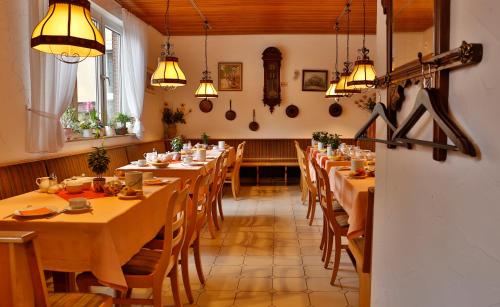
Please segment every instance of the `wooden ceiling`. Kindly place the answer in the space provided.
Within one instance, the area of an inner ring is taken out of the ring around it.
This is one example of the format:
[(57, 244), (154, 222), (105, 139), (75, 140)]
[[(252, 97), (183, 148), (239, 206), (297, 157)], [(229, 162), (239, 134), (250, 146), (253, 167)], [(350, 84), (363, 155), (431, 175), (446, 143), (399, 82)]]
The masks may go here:
[(394, 20), (394, 32), (421, 32), (433, 26), (434, 12), (434, 0), (394, 0), (394, 12), (393, 16)]
[[(346, 0), (316, 0), (312, 1), (294, 0), (196, 0), (197, 6), (206, 17), (212, 27), (209, 34), (226, 35), (251, 34), (315, 34), (334, 33), (334, 25), (336, 17), (342, 12)], [(195, 9), (191, 5), (190, 0), (170, 0), (170, 29), (172, 35), (198, 35), (203, 34), (202, 20)], [(166, 0), (115, 0), (122, 6), (165, 35), (165, 22), (164, 17), (166, 6)], [(351, 33), (363, 33), (363, 13), (361, 0), (354, 0), (352, 4), (351, 23)], [(366, 0), (366, 34), (376, 34), (376, 14), (377, 0)], [(346, 29), (344, 17), (341, 26), (341, 32), (345, 33)]]

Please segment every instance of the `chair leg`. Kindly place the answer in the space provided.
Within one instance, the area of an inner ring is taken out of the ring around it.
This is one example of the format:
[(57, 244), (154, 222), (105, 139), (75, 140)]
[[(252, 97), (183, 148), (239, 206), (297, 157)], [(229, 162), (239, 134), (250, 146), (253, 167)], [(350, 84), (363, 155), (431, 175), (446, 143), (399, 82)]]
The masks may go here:
[(216, 230), (213, 217), (212, 208), (212, 203), (211, 205), (210, 203), (209, 208), (207, 208), (206, 214), (208, 226), (209, 231), (212, 239), (215, 239), (216, 237)]
[(313, 197), (311, 204), (311, 208), (310, 219), (309, 225), (311, 226), (314, 220), (315, 214), (316, 204), (316, 200), (317, 196), (316, 193), (311, 193)]
[(320, 250), (323, 250), (323, 256), (322, 261), (324, 261), (325, 253), (325, 247), (327, 232), (327, 226), (328, 228), (327, 222), (325, 217), (323, 217), (322, 234), (321, 242), (320, 243)]
[(338, 271), (339, 267), (341, 251), (342, 247), (341, 246), (341, 235), (339, 234), (335, 234), (335, 253), (334, 262), (331, 280), (329, 284), (334, 285)]
[[(154, 282), (153, 285), (153, 306), (156, 307), (161, 307), (162, 305), (162, 282), (160, 281), (158, 282)], [(172, 279), (172, 292), (174, 288), (174, 283)]]
[(220, 193), (219, 191), (218, 200), (218, 204), (219, 214), (221, 218), (221, 221), (224, 221), (224, 213), (223, 215), (222, 201), (223, 189), (222, 187)]
[[(333, 241), (334, 237), (336, 237), (333, 231), (328, 227), (327, 234), (327, 242), (326, 246), (327, 252), (325, 259), (324, 266), (326, 268), (328, 268), (331, 258), (332, 251), (333, 247)], [(337, 246), (335, 246), (335, 249), (337, 249)]]
[(211, 207), (211, 213), (214, 224), (216, 230), (220, 230), (220, 227), (217, 214), (217, 196), (216, 196), (213, 203)]
[(312, 195), (311, 191), (308, 191), (308, 208), (306, 216), (306, 219), (309, 219), (311, 211), (311, 207), (312, 207), (311, 203)]
[(231, 181), (231, 186), (232, 194), (234, 199), (237, 200), (237, 195), (238, 195), (237, 191), (237, 187), (236, 178), (232, 178)]
[(189, 253), (189, 249), (183, 247), (181, 251), (181, 264), (182, 276), (185, 292), (189, 302), (190, 303), (192, 304), (194, 302), (194, 298), (192, 294), (192, 291), (189, 278), (189, 258), (188, 260)]
[(200, 238), (198, 237), (193, 243), (193, 247), (195, 262), (195, 264), (198, 276), (200, 283), (204, 285), (205, 284), (205, 280), (203, 272), (202, 264), (201, 260), (200, 247)]
[[(183, 305), (180, 298), (178, 280), (178, 268), (177, 264), (175, 265), (174, 265), (169, 275), (171, 282), (172, 293), (174, 301), (176, 307), (182, 307)], [(161, 296), (161, 287), (160, 289), (160, 298)]]

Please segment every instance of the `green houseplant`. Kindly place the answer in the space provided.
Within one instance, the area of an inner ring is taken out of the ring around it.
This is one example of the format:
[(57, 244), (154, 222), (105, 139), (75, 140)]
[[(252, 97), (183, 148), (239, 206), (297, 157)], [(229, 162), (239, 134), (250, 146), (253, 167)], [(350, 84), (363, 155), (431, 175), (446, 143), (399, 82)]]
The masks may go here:
[(68, 107), (61, 117), (60, 121), (63, 126), (64, 130), (64, 133), (66, 140), (70, 140), (73, 136), (73, 132), (78, 132), (80, 127), (79, 128), (78, 113), (75, 107)]
[(183, 140), (182, 136), (175, 136), (171, 141), (171, 147), (174, 152), (179, 152), (182, 150), (183, 146)]
[(208, 145), (209, 140), (209, 136), (205, 133), (207, 132), (203, 132), (201, 136), (201, 140), (202, 144), (207, 145)]
[(87, 138), (93, 137), (91, 131), (92, 125), (89, 119), (87, 118), (86, 118), (80, 122), (79, 127), (82, 134), (82, 137)]
[(115, 131), (117, 135), (123, 135), (127, 134), (127, 129), (126, 124), (129, 122), (131, 122), (131, 117), (126, 114), (120, 112), (116, 114), (114, 118), (114, 122), (116, 125)]
[(103, 174), (107, 171), (109, 167), (110, 159), (108, 155), (106, 150), (102, 144), (100, 147), (93, 147), (94, 151), (89, 154), (87, 161), (89, 167), (96, 176), (93, 180), (93, 187), (95, 192), (103, 192), (104, 190), (105, 178), (103, 178)]
[(191, 112), (191, 109), (186, 112), (184, 104), (181, 104), (180, 108), (173, 109), (165, 105), (162, 120), (164, 124), (165, 136), (167, 138), (173, 138), (177, 133), (177, 128), (176, 124), (180, 123), (181, 124), (185, 124), (186, 122), (185, 116)]
[(95, 137), (95, 138), (99, 138), (103, 133), (102, 134), (102, 130), (104, 127), (102, 123), (101, 119), (100, 119), (96, 109), (92, 109), (88, 114), (88, 119), (90, 123), (91, 127), (92, 130)]
[(336, 134), (331, 134), (329, 135), (327, 144), (331, 146), (333, 150), (337, 150), (340, 145), (341, 141), (340, 136), (342, 135), (339, 135), (335, 133)]

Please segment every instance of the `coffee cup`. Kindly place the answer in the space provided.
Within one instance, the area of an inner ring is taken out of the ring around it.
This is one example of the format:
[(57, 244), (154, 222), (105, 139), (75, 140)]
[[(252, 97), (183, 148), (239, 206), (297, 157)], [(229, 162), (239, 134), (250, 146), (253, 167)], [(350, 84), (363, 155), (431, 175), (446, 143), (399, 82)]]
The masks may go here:
[(88, 207), (88, 201), (86, 198), (82, 198), (78, 197), (80, 198), (73, 198), (69, 199), (69, 207), (72, 209), (82, 209)]
[(218, 149), (221, 150), (225, 149), (225, 141), (218, 141)]
[(145, 159), (140, 159), (137, 161), (137, 165), (141, 167), (143, 167), (147, 165), (147, 160)]
[(131, 172), (127, 172), (125, 175), (125, 184), (126, 186), (134, 189), (135, 190), (142, 190), (143, 174), (142, 172), (132, 171)]
[(182, 160), (183, 160), (183, 163), (188, 165), (192, 163), (193, 159), (192, 156), (184, 156)]

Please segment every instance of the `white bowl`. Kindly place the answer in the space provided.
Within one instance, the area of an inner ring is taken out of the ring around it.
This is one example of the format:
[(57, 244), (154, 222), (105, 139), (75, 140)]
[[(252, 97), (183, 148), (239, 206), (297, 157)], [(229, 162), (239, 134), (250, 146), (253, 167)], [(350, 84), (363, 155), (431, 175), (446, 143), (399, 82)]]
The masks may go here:
[(71, 194), (74, 194), (81, 193), (83, 190), (84, 185), (82, 183), (78, 181), (73, 181), (75, 182), (68, 182), (66, 185), (66, 191)]

